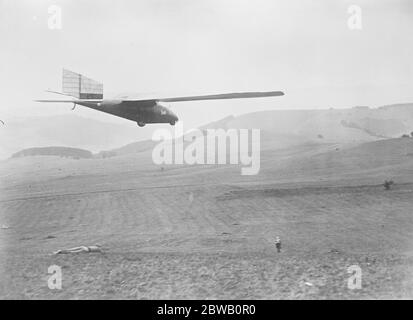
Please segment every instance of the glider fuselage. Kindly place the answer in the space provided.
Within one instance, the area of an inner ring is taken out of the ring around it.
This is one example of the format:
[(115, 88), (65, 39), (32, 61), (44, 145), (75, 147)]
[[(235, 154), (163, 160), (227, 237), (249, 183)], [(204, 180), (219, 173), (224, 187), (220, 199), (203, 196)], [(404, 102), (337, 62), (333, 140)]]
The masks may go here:
[(155, 100), (142, 101), (138, 102), (133, 101), (111, 100), (103, 100), (100, 102), (75, 102), (77, 104), (120, 117), (125, 118), (138, 123), (141, 127), (147, 123), (167, 123), (174, 125), (179, 119), (171, 110), (160, 104)]

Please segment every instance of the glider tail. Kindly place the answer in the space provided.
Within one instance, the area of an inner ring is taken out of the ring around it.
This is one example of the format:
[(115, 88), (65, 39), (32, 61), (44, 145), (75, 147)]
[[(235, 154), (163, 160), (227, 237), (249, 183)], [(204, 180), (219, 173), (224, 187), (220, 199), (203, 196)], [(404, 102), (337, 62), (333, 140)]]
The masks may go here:
[(67, 95), (74, 97), (78, 99), (103, 99), (103, 84), (99, 82), (84, 76), (84, 75), (77, 73), (71, 71), (63, 68), (62, 89), (62, 94)]

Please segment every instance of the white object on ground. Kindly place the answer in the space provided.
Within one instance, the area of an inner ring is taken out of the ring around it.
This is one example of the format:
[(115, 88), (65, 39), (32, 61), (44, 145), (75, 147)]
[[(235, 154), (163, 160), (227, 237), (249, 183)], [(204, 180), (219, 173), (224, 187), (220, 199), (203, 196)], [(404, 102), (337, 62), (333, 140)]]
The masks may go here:
[(90, 252), (102, 252), (101, 248), (98, 246), (81, 246), (77, 247), (67, 249), (59, 250), (58, 250), (53, 253), (54, 254), (67, 254), (71, 253)]

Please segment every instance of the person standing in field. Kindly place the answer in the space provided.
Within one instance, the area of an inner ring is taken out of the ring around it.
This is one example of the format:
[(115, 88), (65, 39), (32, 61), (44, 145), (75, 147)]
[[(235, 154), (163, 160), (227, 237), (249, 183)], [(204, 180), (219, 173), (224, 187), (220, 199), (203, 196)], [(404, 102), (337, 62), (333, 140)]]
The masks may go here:
[(275, 241), (275, 245), (278, 253), (282, 252), (281, 251), (281, 242), (280, 237), (277, 236)]

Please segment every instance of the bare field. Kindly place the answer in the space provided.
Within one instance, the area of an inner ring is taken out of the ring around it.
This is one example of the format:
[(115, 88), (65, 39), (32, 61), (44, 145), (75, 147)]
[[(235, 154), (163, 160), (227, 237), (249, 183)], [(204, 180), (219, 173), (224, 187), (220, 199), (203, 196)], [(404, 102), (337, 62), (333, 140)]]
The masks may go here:
[[(304, 146), (263, 152), (260, 175), (248, 177), (241, 176), (239, 166), (166, 166), (163, 170), (152, 164), (150, 152), (107, 159), (74, 160), (42, 157), (9, 160), (2, 163), (0, 171), (1, 190), (0, 209), (0, 225), (7, 225), (10, 229), (0, 229), (1, 280), (0, 298), (50, 299), (156, 299), (161, 298), (194, 299), (237, 298), (279, 299), (404, 298), (413, 298), (412, 213), (413, 195), (412, 142), (396, 139), (340, 149), (335, 145)], [(63, 290), (50, 290), (47, 286), (47, 268), (54, 264), (63, 267)], [(53, 250), (96, 244), (103, 246), (103, 253), (52, 255)], [(347, 289), (347, 267), (358, 264), (362, 270), (362, 290)], [(381, 184), (389, 177), (397, 182), (392, 190), (385, 191)], [(279, 235), (284, 243), (282, 253), (276, 253), (273, 241)]]

